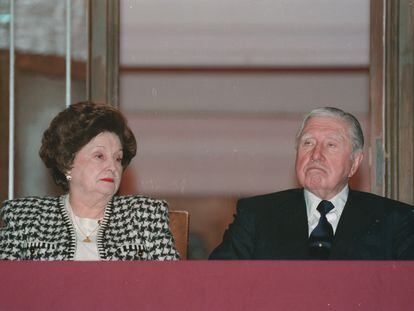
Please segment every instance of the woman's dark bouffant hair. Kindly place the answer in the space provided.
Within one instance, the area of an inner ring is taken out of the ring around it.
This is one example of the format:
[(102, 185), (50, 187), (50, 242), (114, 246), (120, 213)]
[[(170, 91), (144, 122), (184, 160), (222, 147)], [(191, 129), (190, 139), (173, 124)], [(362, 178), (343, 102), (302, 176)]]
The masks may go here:
[(70, 171), (76, 153), (96, 136), (103, 132), (110, 132), (115, 134), (119, 137), (123, 150), (122, 166), (125, 169), (135, 155), (137, 147), (134, 135), (128, 126), (126, 120), (120, 112), (115, 108), (104, 104), (89, 102), (81, 102), (76, 104), (73, 104), (58, 114), (52, 121), (49, 127), (43, 134), (42, 143), (39, 154), (46, 166), (50, 170), (55, 183), (66, 191), (70, 188), (64, 172)]

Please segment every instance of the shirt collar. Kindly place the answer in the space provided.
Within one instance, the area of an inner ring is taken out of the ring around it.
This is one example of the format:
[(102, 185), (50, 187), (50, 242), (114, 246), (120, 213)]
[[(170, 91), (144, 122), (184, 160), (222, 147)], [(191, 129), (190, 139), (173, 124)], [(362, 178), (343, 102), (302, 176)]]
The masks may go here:
[[(346, 203), (348, 197), (349, 189), (348, 185), (345, 185), (343, 189), (336, 195), (333, 198), (329, 200), (335, 207), (331, 212), (335, 213), (339, 213), (340, 216), (342, 212)], [(304, 188), (304, 194), (306, 205), (308, 218), (310, 217), (309, 216), (317, 212), (316, 208), (322, 200), (322, 199), (317, 196), (308, 190)]]

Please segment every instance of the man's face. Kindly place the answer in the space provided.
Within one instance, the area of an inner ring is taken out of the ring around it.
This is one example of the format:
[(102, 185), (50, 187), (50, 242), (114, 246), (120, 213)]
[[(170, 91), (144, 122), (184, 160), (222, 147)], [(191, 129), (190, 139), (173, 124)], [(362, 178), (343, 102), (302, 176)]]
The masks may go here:
[(356, 172), (363, 158), (363, 153), (358, 151), (352, 156), (352, 147), (349, 134), (348, 125), (341, 120), (333, 117), (313, 117), (308, 120), (298, 141), (296, 160), (296, 175), (301, 186), (307, 189), (319, 197), (323, 199), (329, 200), (342, 190), (344, 186), (348, 183), (348, 179)]

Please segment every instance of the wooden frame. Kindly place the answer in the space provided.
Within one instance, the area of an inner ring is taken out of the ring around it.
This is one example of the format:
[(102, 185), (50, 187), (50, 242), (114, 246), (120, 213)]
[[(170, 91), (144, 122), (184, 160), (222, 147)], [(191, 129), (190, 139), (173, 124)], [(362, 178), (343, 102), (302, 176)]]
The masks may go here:
[(2, 185), (0, 188), (0, 200), (2, 201), (7, 198), (8, 188), (8, 152), (9, 130), (9, 54), (7, 50), (0, 50), (0, 131), (1, 135), (0, 144), (0, 184)]
[(414, 24), (414, 0), (400, 0), (398, 1), (387, 1), (386, 24), (386, 43), (385, 52), (386, 56), (385, 113), (386, 149), (390, 156), (386, 162), (386, 195), (399, 200), (413, 204), (414, 200), (414, 129), (413, 125), (414, 117), (414, 53), (414, 40), (412, 36)]
[(384, 66), (384, 48), (383, 44), (384, 26), (384, 8), (383, 1), (371, 1), (370, 16), (370, 22), (371, 26), (370, 31), (370, 142), (369, 140), (370, 148), (369, 158), (371, 182), (371, 192), (381, 195), (385, 195), (384, 178), (384, 139), (383, 135), (384, 127), (383, 116), (384, 96), (383, 92)]
[(187, 211), (169, 210), (169, 225), (170, 229), (175, 241), (175, 246), (177, 250), (180, 254), (181, 260), (186, 260), (188, 256), (189, 232), (189, 212)]
[(372, 190), (375, 193), (413, 204), (414, 200), (414, 129), (413, 125), (414, 117), (414, 91), (413, 87), (414, 65), (414, 41), (412, 37), (412, 33), (414, 22), (414, 0), (387, 0), (383, 1), (371, 1), (371, 61), (370, 70), (371, 82), (370, 86), (371, 128), (371, 166)]
[(118, 106), (118, 96), (119, 84), (118, 80), (119, 54), (119, 0), (88, 0), (88, 7), (89, 20), (88, 25), (88, 40), (89, 44), (87, 70), (87, 99), (92, 101), (108, 103), (114, 106)]

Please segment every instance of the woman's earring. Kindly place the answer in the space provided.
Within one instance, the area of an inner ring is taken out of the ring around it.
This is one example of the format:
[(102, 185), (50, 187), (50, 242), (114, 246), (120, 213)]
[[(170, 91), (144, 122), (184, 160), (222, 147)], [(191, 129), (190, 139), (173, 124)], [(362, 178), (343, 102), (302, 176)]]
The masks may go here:
[(69, 174), (67, 174), (66, 176), (65, 174), (67, 181), (71, 181), (72, 180), (72, 176)]

